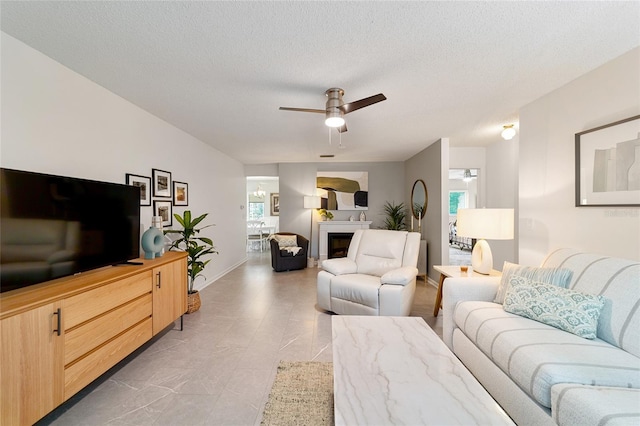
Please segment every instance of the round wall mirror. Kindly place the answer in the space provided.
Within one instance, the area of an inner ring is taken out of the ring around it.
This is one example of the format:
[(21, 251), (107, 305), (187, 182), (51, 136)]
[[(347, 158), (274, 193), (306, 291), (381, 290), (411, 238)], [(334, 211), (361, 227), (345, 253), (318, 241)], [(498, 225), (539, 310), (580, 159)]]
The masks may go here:
[(426, 187), (425, 182), (421, 179), (417, 179), (414, 183), (411, 194), (411, 209), (413, 216), (417, 219), (424, 218), (426, 211), (428, 203), (428, 196)]

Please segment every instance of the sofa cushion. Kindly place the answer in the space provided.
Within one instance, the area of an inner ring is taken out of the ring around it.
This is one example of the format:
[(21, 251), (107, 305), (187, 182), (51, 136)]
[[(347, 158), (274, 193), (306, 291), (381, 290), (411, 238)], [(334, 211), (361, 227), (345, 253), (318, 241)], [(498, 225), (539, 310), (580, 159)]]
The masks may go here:
[(297, 240), (297, 236), (295, 235), (287, 235), (275, 234), (273, 238), (278, 242), (278, 245), (280, 249), (282, 249), (288, 247), (295, 247), (298, 245)]
[(594, 254), (581, 253), (573, 249), (560, 249), (549, 254), (541, 266), (548, 267), (559, 267), (573, 270), (573, 277), (568, 288), (587, 293), (601, 295), (607, 298), (599, 319), (597, 337), (617, 346), (639, 357), (640, 355), (640, 262), (636, 261), (610, 257)]
[(640, 422), (640, 389), (635, 389), (563, 384), (559, 384), (552, 387), (552, 418), (559, 425), (632, 425), (637, 426)]
[(509, 283), (511, 276), (521, 276), (529, 278), (535, 281), (543, 282), (567, 288), (573, 274), (571, 270), (562, 268), (546, 268), (522, 266), (505, 261), (503, 265), (502, 273), (500, 283), (494, 302), (497, 303), (503, 303), (504, 299)]
[(521, 276), (512, 276), (509, 281), (503, 307), (505, 311), (544, 323), (587, 339), (594, 339), (596, 335), (598, 318), (604, 303), (603, 297), (566, 289), (545, 283), (537, 282)]
[(543, 406), (551, 408), (551, 388), (554, 384), (567, 383), (640, 388), (640, 364), (637, 357), (599, 339), (587, 340), (545, 324), (512, 314), (504, 311), (501, 305), (489, 302), (469, 301), (457, 303), (454, 313), (454, 322), (467, 337), (501, 369), (513, 379), (522, 389)]
[(339, 275), (332, 278), (330, 294), (331, 297), (346, 300), (376, 309), (379, 309), (379, 289), (381, 285), (379, 277), (361, 274), (348, 274), (344, 275)]

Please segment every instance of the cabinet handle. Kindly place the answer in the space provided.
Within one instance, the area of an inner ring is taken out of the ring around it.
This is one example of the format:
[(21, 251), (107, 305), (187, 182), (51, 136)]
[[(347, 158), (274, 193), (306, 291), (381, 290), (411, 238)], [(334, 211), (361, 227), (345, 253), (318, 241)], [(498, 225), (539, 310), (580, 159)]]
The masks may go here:
[(160, 290), (161, 286), (161, 272), (158, 272), (157, 275), (157, 283), (156, 285)]
[(54, 333), (58, 333), (57, 334), (59, 337), (61, 334), (61, 308), (59, 308), (52, 314), (57, 316), (57, 329), (53, 330)]

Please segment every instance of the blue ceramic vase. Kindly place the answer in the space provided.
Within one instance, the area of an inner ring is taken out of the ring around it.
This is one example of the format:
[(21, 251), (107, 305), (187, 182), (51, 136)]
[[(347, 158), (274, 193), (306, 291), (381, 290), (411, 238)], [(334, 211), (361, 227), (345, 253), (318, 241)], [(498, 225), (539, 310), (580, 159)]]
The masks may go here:
[(141, 243), (144, 253), (145, 253), (144, 258), (147, 259), (152, 259), (156, 258), (161, 257), (164, 245), (164, 236), (163, 231), (155, 227), (151, 226), (149, 229), (144, 232), (142, 236)]

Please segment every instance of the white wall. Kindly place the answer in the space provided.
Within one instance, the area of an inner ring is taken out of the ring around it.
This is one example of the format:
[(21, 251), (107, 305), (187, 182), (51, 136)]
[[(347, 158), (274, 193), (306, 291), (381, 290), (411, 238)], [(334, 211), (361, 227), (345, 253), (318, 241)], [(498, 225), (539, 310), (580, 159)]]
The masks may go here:
[(640, 48), (637, 48), (586, 74), (524, 107), (520, 110), (519, 197), (519, 260), (521, 264), (538, 265), (550, 250), (560, 247), (573, 247), (581, 250), (608, 255), (640, 260), (640, 208), (574, 207), (574, 137), (576, 133), (632, 116), (640, 114)]
[[(189, 207), (174, 207), (174, 213), (181, 213), (187, 208), (194, 214), (210, 213), (205, 223), (218, 225), (202, 232), (212, 238), (220, 254), (213, 257), (205, 273), (207, 285), (246, 260), (245, 243), (245, 213), (241, 208), (245, 203), (245, 178), (242, 164), (81, 76), (8, 35), (2, 33), (1, 79), (2, 95), (1, 104), (0, 163), (3, 167), (120, 183), (125, 183), (126, 172), (150, 177), (152, 168), (170, 171), (173, 179), (189, 184)], [(150, 226), (153, 207), (140, 207), (143, 230)], [(206, 281), (200, 279), (195, 285), (201, 289)]]
[[(515, 217), (518, 218), (518, 164), (519, 138), (517, 137), (509, 141), (505, 141), (498, 136), (496, 142), (486, 148), (486, 166), (485, 181), (487, 190), (485, 199), (487, 208), (513, 208)], [(504, 261), (518, 263), (518, 248), (519, 234), (516, 220), (513, 240), (493, 240), (489, 241), (492, 253), (494, 269), (502, 270)]]

